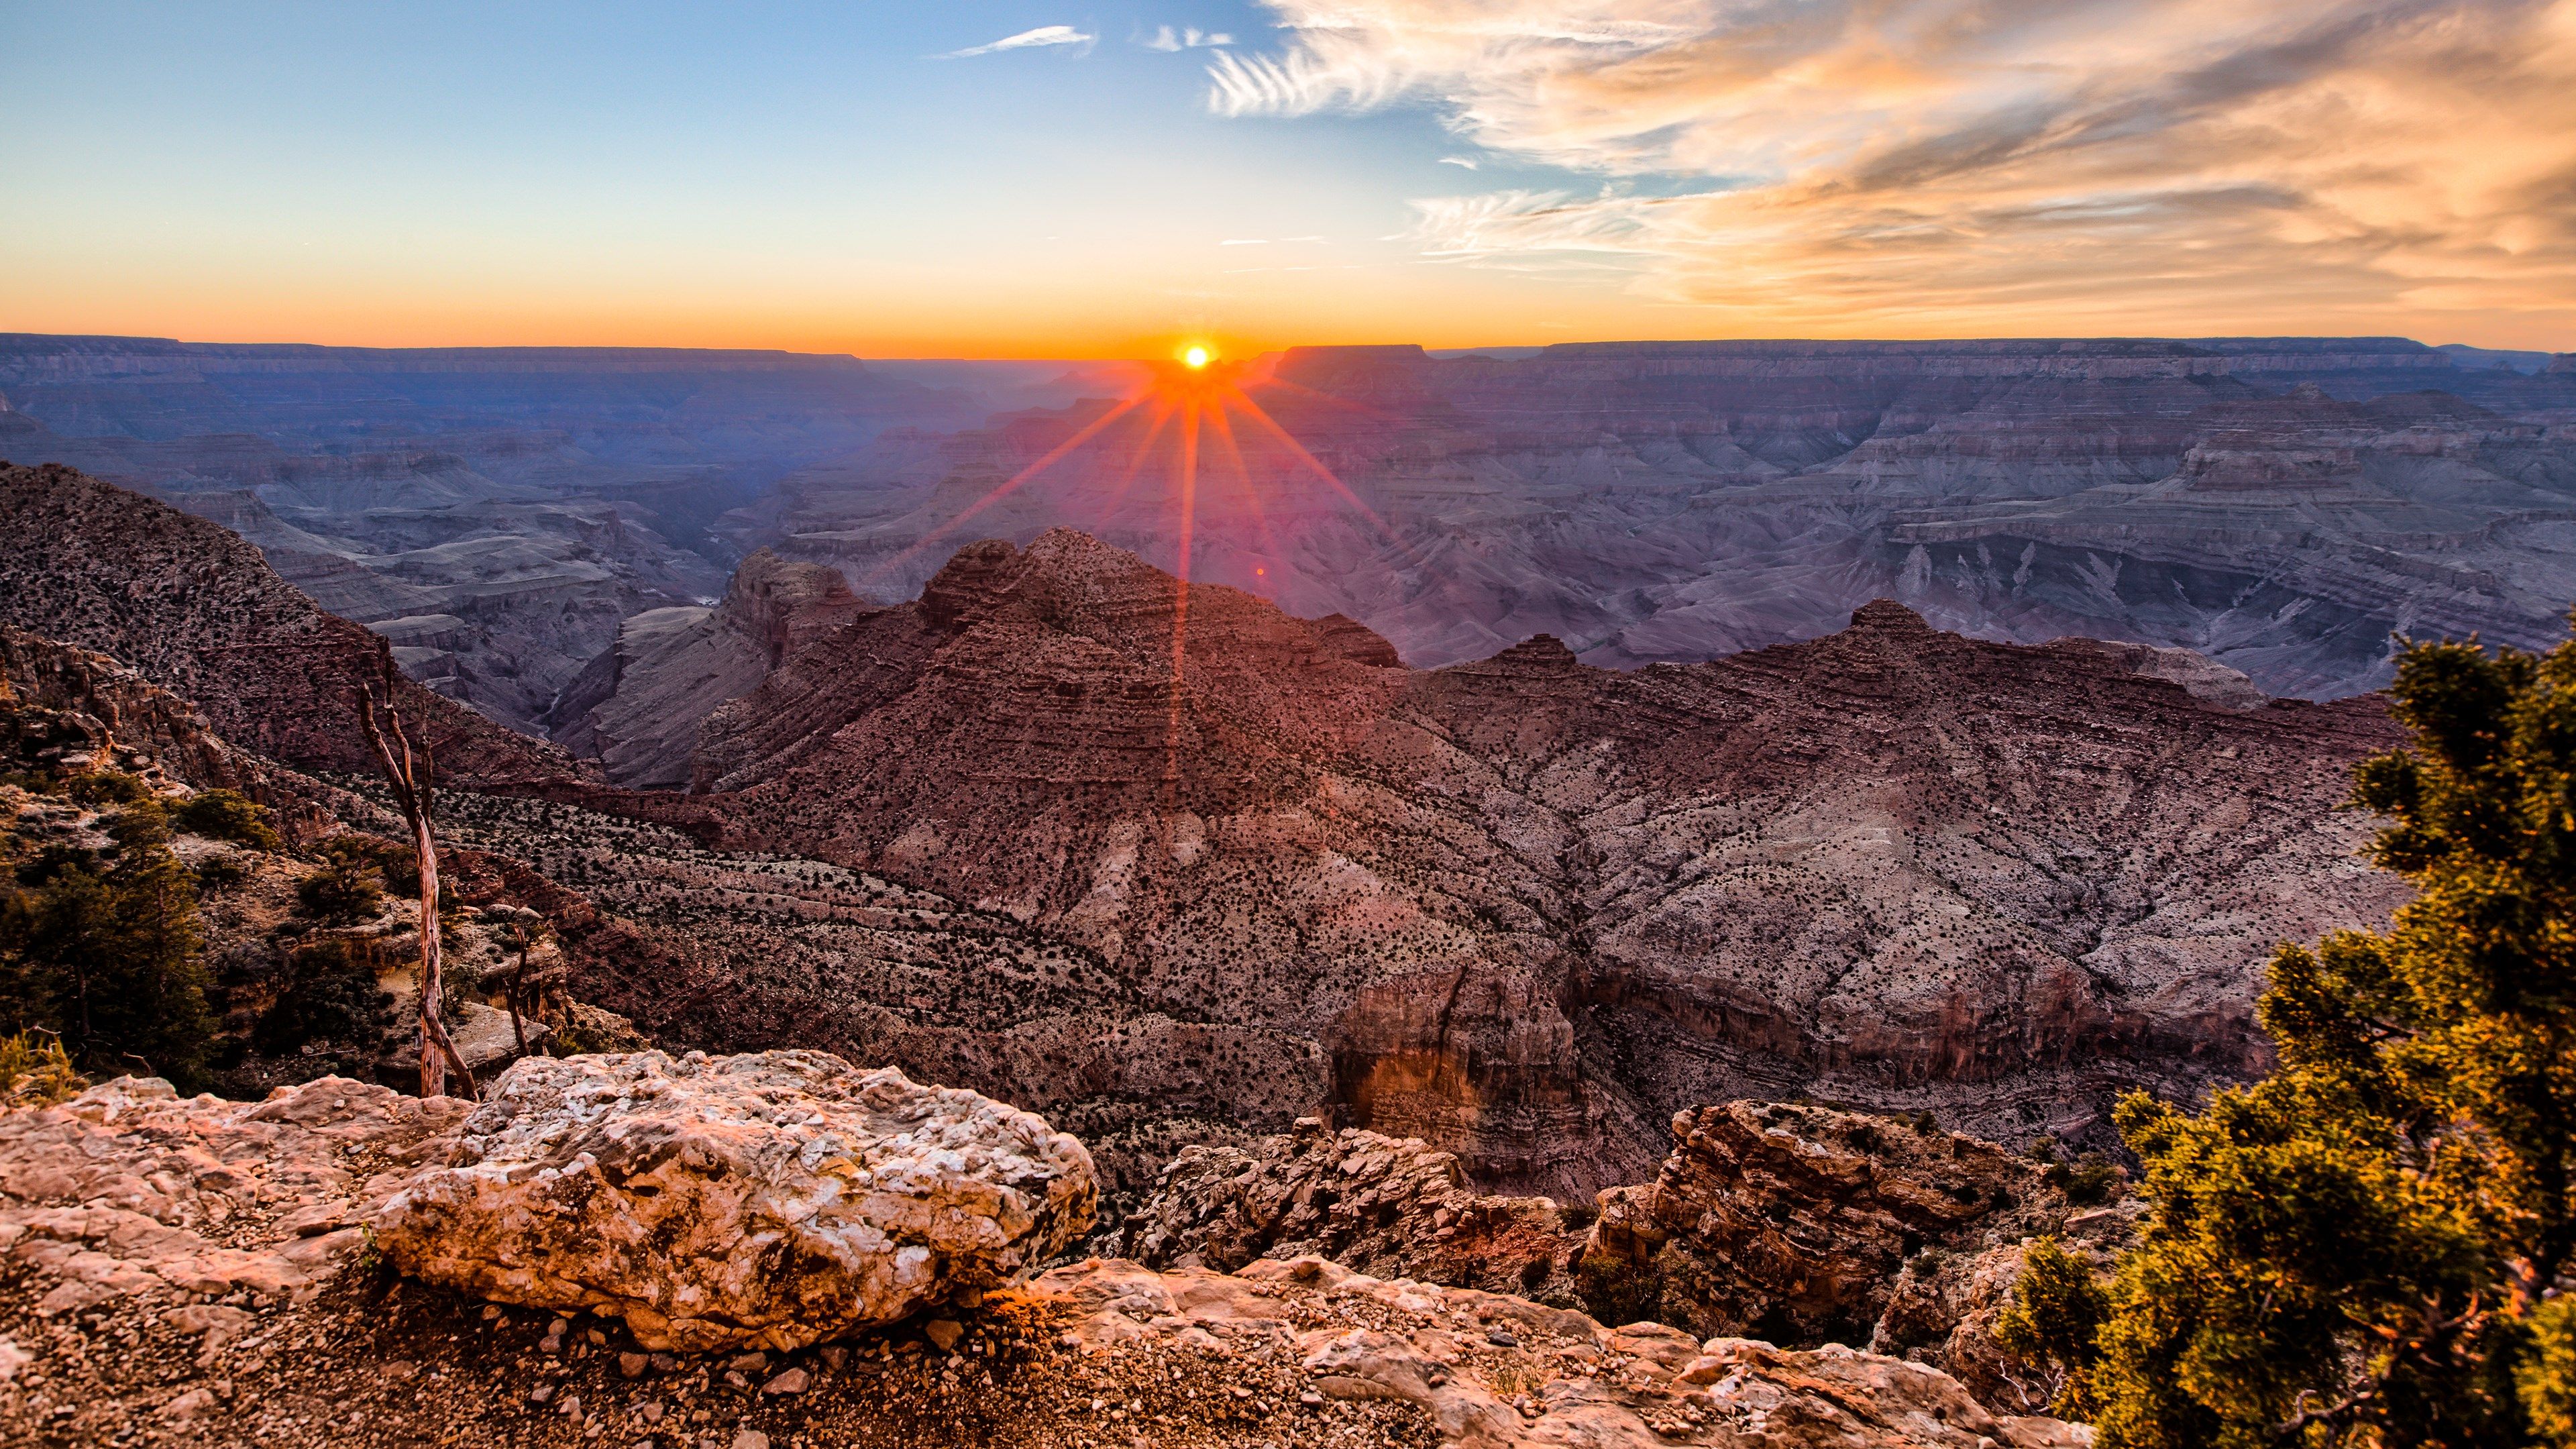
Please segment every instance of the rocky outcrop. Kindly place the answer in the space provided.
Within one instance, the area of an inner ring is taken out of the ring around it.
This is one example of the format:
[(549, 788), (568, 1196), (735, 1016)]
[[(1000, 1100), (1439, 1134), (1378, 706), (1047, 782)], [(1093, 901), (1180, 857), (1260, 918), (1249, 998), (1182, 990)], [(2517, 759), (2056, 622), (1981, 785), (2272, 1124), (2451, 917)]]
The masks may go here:
[(920, 1087), (890, 1068), (863, 1073), (824, 1053), (776, 1052), (721, 1059), (648, 1053), (519, 1061), (461, 1128), (446, 1162), (415, 1175), (369, 1220), (384, 1251), (407, 1273), (500, 1302), (616, 1315), (648, 1349), (794, 1348), (907, 1317), (928, 1305), (1001, 1284), (1060, 1251), (1091, 1225), (1095, 1187), (1087, 1153), (1039, 1119), (962, 1090)]
[[(90, 1089), (62, 1106), (0, 1112), (0, 1254), (33, 1270), (42, 1283), (32, 1308), (40, 1317), (82, 1312), (135, 1294), (179, 1300), (253, 1297), (265, 1301), (309, 1293), (360, 1254), (366, 1237), (360, 1224), (469, 1109), (453, 1098), (422, 1100), (334, 1077), (281, 1089), (257, 1104), (179, 1098), (162, 1080), (122, 1078)], [(228, 1307), (193, 1310), (217, 1328), (237, 1332), (249, 1315)]]
[[(745, 1446), (782, 1441), (1071, 1449), (1140, 1437), (1237, 1449), (1302, 1442), (1366, 1449), (1704, 1446), (1721, 1449), (2074, 1449), (2083, 1431), (2055, 1420), (1993, 1414), (1936, 1369), (1840, 1348), (1801, 1352), (1636, 1323), (1620, 1329), (1518, 1297), (1364, 1275), (1316, 1258), (1258, 1261), (1240, 1275), (1089, 1259), (883, 1329), (859, 1330), (813, 1348), (692, 1355), (637, 1336), (638, 1320), (519, 1310), (385, 1274), (358, 1227), (476, 1136), (466, 1105), (327, 1079), (252, 1104), (175, 1098), (161, 1082), (115, 1081), (57, 1108), (0, 1110), (0, 1435), (10, 1442), (115, 1442), (153, 1433), (211, 1445), (331, 1446), (351, 1434), (424, 1442), (463, 1429), (477, 1441), (558, 1448), (682, 1435)], [(766, 1245), (757, 1236), (715, 1246), (757, 1260)], [(809, 1104), (787, 1092), (780, 1114)]]
[(113, 656), (154, 683), (190, 699), (232, 745), (302, 768), (369, 774), (376, 765), (356, 726), (351, 692), (364, 683), (387, 688), (418, 742), (432, 750), (441, 779), (462, 784), (568, 780), (577, 774), (563, 751), (526, 738), (414, 684), (394, 671), (385, 642), (358, 625), (323, 611), (277, 575), (250, 544), (214, 524), (68, 469), (0, 466), (0, 528), (12, 542), (0, 559), (0, 622)]
[[(1482, 1187), (1576, 1199), (1654, 1173), (1672, 1111), (1716, 1100), (1810, 1096), (1943, 1117), (1997, 1141), (2057, 1135), (2108, 1147), (2107, 1101), (2131, 1084), (2184, 1095), (2264, 1065), (2250, 1010), (2272, 944), (2383, 918), (2402, 888), (2351, 859), (2370, 822), (2340, 811), (2353, 762), (2400, 738), (2378, 702), (2254, 704), (2226, 672), (2125, 645), (1996, 646), (1940, 632), (1892, 601), (1864, 606), (1842, 634), (1702, 665), (1600, 671), (1548, 638), (1439, 672), (1390, 666), (1346, 625), (1290, 618), (1243, 592), (1192, 585), (1184, 624), (1175, 580), (1095, 540), (1057, 532), (1025, 550), (994, 542), (965, 548), (918, 601), (862, 618), (791, 654), (756, 692), (717, 711), (699, 747), (692, 828), (727, 850), (800, 855), (1009, 918), (1098, 962), (1125, 1002), (1218, 1037), (1157, 1097), (1261, 1131), (1328, 1104), (1349, 1124), (1454, 1152)], [(1008, 1056), (988, 1037), (977, 1086), (1032, 1104), (1064, 1089), (1064, 1055)], [(948, 974), (857, 987), (886, 1012), (911, 1019), (957, 986)], [(1257, 1035), (1313, 1044), (1306, 1060), (1231, 1052)], [(742, 991), (770, 992), (774, 960), (741, 967)]]
[(1523, 1296), (1567, 1306), (1575, 1304), (1569, 1270), (1582, 1235), (1569, 1229), (1558, 1205), (1547, 1198), (1486, 1196), (1472, 1190), (1454, 1154), (1355, 1128), (1332, 1133), (1317, 1119), (1302, 1119), (1291, 1134), (1244, 1147), (1188, 1147), (1164, 1170), (1151, 1198), (1125, 1221), (1114, 1245), (1118, 1256), (1159, 1268), (1188, 1265), (1233, 1273), (1258, 1260), (1319, 1256), (1374, 1277), (1411, 1279)]
[(112, 768), (201, 788), (226, 788), (259, 794), (265, 771), (223, 742), (191, 704), (103, 654), (63, 645), (16, 627), (0, 624), (0, 743), (9, 769), (51, 772)]
[(1371, 1276), (1486, 1289), (1590, 1311), (1607, 1323), (1646, 1320), (1699, 1334), (1747, 1335), (1806, 1348), (1837, 1341), (1941, 1369), (1997, 1413), (2035, 1413), (2047, 1407), (2039, 1377), (1992, 1339), (2033, 1237), (2051, 1235), (2107, 1268), (2135, 1234), (2142, 1208), (2107, 1164), (2038, 1163), (1919, 1120), (1871, 1116), (1800, 1104), (1736, 1102), (1679, 1115), (1674, 1148), (1654, 1182), (1606, 1190), (1580, 1219), (1548, 1200), (1482, 1196), (1468, 1188), (1455, 1158), (1418, 1142), (1300, 1122), (1297, 1132), (1242, 1148), (1194, 1146), (1175, 1157), (1146, 1203), (1101, 1243), (1145, 1267), (1269, 1272), (1268, 1264), (1313, 1255)]
[(721, 705), (751, 692), (788, 653), (866, 612), (837, 571), (820, 565), (787, 562), (765, 549), (756, 551), (738, 567), (724, 601), (713, 609), (664, 608), (632, 616), (620, 626), (616, 643), (555, 706), (553, 737), (579, 753), (597, 756), (612, 783), (637, 788), (672, 788), (687, 785), (699, 725)]
[(1238, 1277), (1187, 1269), (1159, 1274), (1124, 1262), (1094, 1260), (1048, 1273), (1033, 1286), (1081, 1313), (1067, 1336), (1089, 1354), (1105, 1354), (1141, 1340), (1180, 1338), (1245, 1361), (1293, 1356), (1315, 1401), (1394, 1401), (1422, 1411), (1442, 1442), (1472, 1449), (1575, 1444), (1615, 1449), (1683, 1443), (1745, 1449), (2069, 1449), (2090, 1441), (2083, 1430), (2052, 1419), (1995, 1415), (1937, 1369), (1838, 1348), (1794, 1352), (1743, 1339), (1699, 1340), (1655, 1323), (1610, 1330), (1583, 1315), (1500, 1295), (1361, 1275), (1317, 1258), (1257, 1262)]
[(1991, 1404), (2038, 1408), (1990, 1336), (2030, 1239), (2044, 1234), (2079, 1242), (2120, 1243), (2135, 1226), (2135, 1205), (2120, 1205), (2126, 1186), (2107, 1165), (2077, 1176), (1930, 1124), (1796, 1104), (1737, 1101), (1677, 1115), (1674, 1148), (1654, 1182), (1602, 1192), (1578, 1272), (1579, 1286), (1597, 1311), (1644, 1313), (1696, 1332), (1755, 1336), (1788, 1343), (1842, 1342), (1931, 1362), (1967, 1382)]

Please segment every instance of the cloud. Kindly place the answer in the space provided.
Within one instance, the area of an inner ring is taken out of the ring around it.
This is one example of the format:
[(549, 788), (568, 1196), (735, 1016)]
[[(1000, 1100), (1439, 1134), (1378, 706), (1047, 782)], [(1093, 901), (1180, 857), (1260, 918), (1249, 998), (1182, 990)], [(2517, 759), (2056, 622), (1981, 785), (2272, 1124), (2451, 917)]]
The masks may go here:
[(932, 57), (936, 59), (953, 59), (974, 57), (1019, 49), (1070, 46), (1088, 47), (1095, 43), (1097, 37), (1068, 25), (1049, 25), (1021, 32), (984, 45), (969, 47)]
[(1456, 166), (1472, 171), (1478, 169), (1479, 164), (1475, 159), (1457, 156), (1445, 156), (1438, 159), (1438, 164), (1444, 164)]
[(1177, 30), (1169, 25), (1161, 25), (1152, 36), (1141, 39), (1137, 43), (1147, 49), (1165, 52), (1177, 52), (1187, 49), (1209, 48), (1229, 46), (1235, 43), (1234, 36), (1221, 32), (1204, 32), (1195, 27), (1187, 27)]
[(1738, 313), (1747, 324), (1824, 318), (1843, 328), (2180, 330), (2267, 318), (2286, 323), (2542, 310), (2576, 325), (2576, 71), (2576, 0), (1490, 0), (1268, 0), (1287, 36), (1275, 54), (1218, 53), (1208, 66), (1210, 109), (1225, 116), (1297, 116), (1424, 104), (1475, 147), (1594, 179), (1555, 189), (1418, 200), (1409, 236), (1431, 257), (1476, 266), (1623, 268), (1648, 298)]

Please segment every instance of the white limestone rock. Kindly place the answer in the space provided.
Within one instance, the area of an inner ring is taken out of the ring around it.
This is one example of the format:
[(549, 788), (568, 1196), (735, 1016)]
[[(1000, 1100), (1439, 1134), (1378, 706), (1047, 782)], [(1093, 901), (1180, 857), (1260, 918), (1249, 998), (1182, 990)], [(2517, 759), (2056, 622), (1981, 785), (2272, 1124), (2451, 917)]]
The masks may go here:
[(418, 1171), (373, 1219), (378, 1244), (404, 1272), (502, 1302), (621, 1315), (646, 1348), (691, 1351), (742, 1345), (788, 1350), (907, 1316), (960, 1290), (997, 1286), (1052, 1257), (1092, 1225), (1097, 1192), (1086, 1149), (1037, 1117), (964, 1090), (916, 1085), (892, 1067), (863, 1071), (825, 1052), (776, 1051), (725, 1058), (655, 1052), (520, 1060), (496, 1081), (489, 1100), (464, 1122), (448, 1162)]

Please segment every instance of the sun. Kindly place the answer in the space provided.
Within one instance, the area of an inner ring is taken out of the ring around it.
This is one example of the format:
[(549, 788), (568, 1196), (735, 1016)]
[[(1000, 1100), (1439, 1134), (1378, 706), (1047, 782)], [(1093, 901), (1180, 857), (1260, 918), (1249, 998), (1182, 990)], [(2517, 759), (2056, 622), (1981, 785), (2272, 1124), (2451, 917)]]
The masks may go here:
[(1180, 355), (1183, 363), (1192, 370), (1204, 369), (1214, 357), (1212, 352), (1207, 346), (1194, 344), (1185, 348)]

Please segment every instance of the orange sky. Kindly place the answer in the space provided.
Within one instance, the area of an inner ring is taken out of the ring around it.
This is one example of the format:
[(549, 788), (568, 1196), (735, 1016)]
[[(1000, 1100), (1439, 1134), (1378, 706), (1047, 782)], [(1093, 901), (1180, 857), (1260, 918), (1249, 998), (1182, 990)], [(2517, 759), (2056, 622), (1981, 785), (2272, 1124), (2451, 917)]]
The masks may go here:
[(965, 14), (818, 10), (730, 22), (682, 7), (57, 10), (0, 11), (0, 80), (15, 98), (0, 242), (0, 329), (379, 345), (552, 344), (763, 346), (881, 356), (1160, 356), (1181, 335), (1216, 337), (1234, 354), (1300, 342), (1410, 342), (1452, 347), (1618, 338), (2376, 333), (2554, 351), (2576, 343), (2576, 0), (2148, 0), (2096, 3), (1815, 0), (1781, 10), (1676, 0), (1250, 0), (1080, 16), (1014, 0)]

